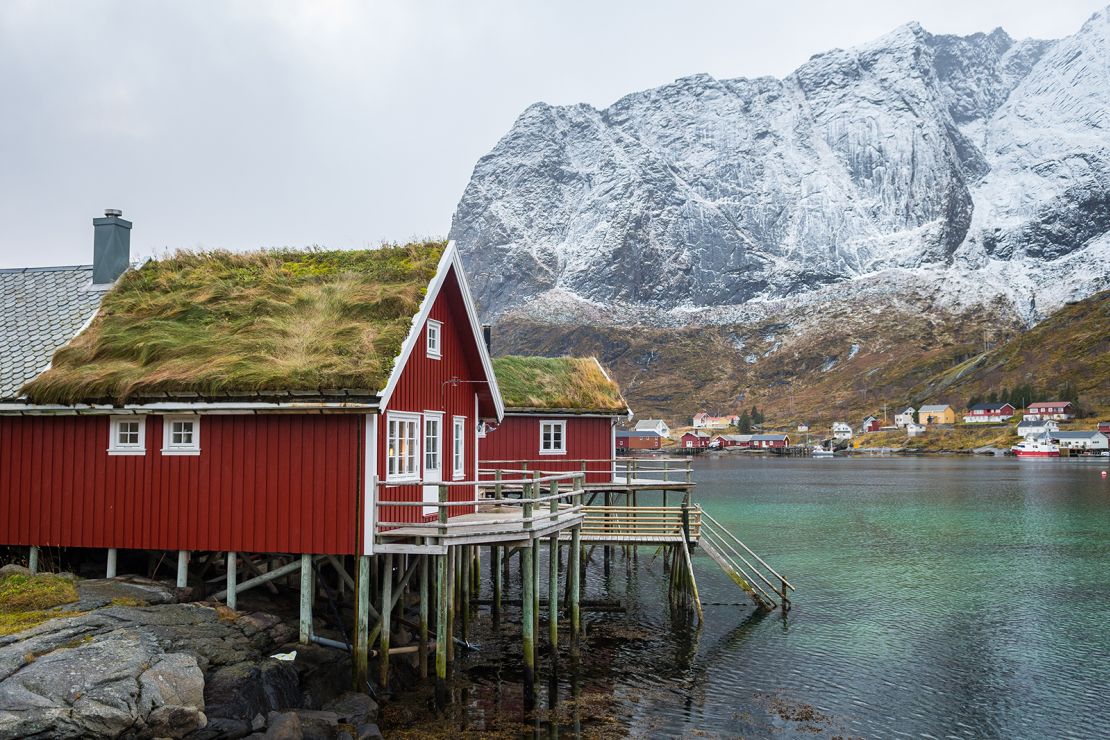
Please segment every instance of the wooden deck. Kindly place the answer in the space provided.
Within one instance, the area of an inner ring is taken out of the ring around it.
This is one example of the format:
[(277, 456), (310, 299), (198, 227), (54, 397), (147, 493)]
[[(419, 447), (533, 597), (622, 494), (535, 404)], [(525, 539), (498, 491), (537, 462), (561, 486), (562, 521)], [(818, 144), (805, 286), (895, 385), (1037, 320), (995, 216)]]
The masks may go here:
[(532, 539), (543, 538), (582, 523), (585, 518), (583, 506), (560, 504), (556, 513), (549, 510), (537, 512), (529, 519), (525, 518), (522, 506), (511, 504), (481, 504), (475, 513), (450, 517), (445, 525), (433, 521), (426, 523), (396, 527), (379, 531), (376, 551), (418, 554), (445, 554), (448, 546), (490, 544), (506, 546), (526, 545)]

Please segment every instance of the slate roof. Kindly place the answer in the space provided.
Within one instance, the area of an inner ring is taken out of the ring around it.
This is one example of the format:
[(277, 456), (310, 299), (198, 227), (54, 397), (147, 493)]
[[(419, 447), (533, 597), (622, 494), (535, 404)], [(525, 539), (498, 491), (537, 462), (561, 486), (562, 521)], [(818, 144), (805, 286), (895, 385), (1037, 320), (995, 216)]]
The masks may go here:
[(59, 267), (0, 269), (0, 400), (13, 400), (19, 397), (19, 389), (49, 365), (54, 352), (72, 338), (96, 312), (105, 293), (105, 288), (92, 289), (92, 265)]
[(1006, 402), (990, 402), (988, 403), (980, 403), (970, 406), (968, 410), (975, 411), (995, 411), (1000, 410), (1007, 406), (1013, 407), (1013, 405)]
[(951, 407), (947, 404), (935, 404), (933, 405), (925, 405), (920, 408), (919, 412), (927, 413), (938, 412), (942, 412)]
[(617, 430), (615, 435), (619, 438), (662, 438), (664, 437), (655, 431), (635, 430)]

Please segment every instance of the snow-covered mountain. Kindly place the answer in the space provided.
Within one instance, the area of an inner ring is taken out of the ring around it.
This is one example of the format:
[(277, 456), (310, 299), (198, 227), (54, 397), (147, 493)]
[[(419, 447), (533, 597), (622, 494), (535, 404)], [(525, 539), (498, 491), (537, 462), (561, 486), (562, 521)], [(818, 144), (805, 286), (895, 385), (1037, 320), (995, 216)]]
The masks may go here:
[(961, 308), (1002, 298), (1029, 323), (1065, 302), (1110, 287), (1110, 52), (1110, 9), (1091, 17), (1075, 35), (1057, 41), (1013, 40), (1002, 30), (962, 37), (933, 35), (912, 23), (862, 47), (817, 54), (787, 78), (717, 80), (701, 73), (649, 91), (633, 93), (601, 111), (587, 105), (528, 107), (493, 151), (479, 161), (454, 217), (451, 235), (459, 243), (481, 305), (490, 317), (512, 310), (538, 317), (575, 314), (574, 306), (598, 315), (634, 315), (665, 323), (734, 322), (773, 306), (811, 304), (864, 290), (913, 291)]

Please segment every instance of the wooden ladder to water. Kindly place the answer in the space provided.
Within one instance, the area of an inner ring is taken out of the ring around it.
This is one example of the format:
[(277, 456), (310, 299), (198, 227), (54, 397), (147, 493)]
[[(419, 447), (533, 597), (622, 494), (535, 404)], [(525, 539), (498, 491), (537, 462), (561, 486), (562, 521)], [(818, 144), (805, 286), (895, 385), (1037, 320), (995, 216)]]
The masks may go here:
[(785, 612), (790, 608), (789, 592), (795, 589), (790, 583), (741, 541), (706, 512), (700, 510), (700, 536), (698, 545), (753, 601), (759, 609), (771, 611), (781, 605)]

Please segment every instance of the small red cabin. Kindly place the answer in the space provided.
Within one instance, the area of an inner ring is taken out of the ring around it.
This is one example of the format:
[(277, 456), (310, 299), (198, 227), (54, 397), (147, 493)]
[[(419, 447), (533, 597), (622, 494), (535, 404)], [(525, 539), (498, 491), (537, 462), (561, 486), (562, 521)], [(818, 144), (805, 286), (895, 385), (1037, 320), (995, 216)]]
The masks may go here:
[(876, 417), (872, 416), (868, 416), (863, 421), (861, 425), (861, 432), (865, 433), (870, 432), (876, 432), (880, 430), (881, 426), (881, 421)]
[(617, 450), (656, 450), (661, 449), (664, 437), (657, 432), (653, 431), (631, 430), (617, 430), (615, 444)]
[(696, 448), (706, 448), (709, 446), (711, 439), (710, 435), (704, 433), (699, 431), (688, 431), (681, 436), (680, 441), (681, 447), (689, 449)]
[(762, 434), (760, 435), (752, 435), (750, 443), (750, 447), (760, 449), (789, 447), (790, 443), (788, 434)]
[(613, 463), (618, 443), (616, 425), (631, 415), (618, 386), (595, 358), (556, 358), (510, 356), (493, 359), (493, 367), (504, 395), (505, 415), (500, 423), (485, 430), (480, 441), (480, 458), (483, 468), (536, 469), (552, 472), (587, 472), (586, 483), (607, 482), (612, 480)]

